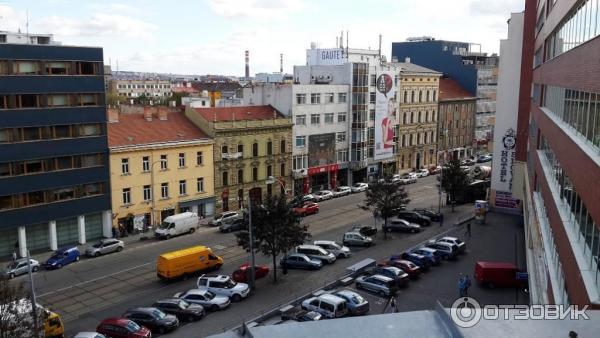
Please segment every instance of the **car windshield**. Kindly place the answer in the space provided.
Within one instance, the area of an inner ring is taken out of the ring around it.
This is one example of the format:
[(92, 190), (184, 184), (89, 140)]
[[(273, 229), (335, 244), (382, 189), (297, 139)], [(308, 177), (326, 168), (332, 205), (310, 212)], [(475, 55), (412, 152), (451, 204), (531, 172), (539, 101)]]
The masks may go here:
[(354, 187), (359, 187), (362, 185), (359, 183), (357, 183), (352, 186)]
[(222, 218), (224, 216), (221, 214), (215, 214), (213, 217), (214, 220), (218, 220)]
[(161, 311), (157, 309), (156, 309), (152, 311), (152, 316), (156, 319), (164, 319), (166, 316), (166, 314)]
[(98, 242), (94, 244), (91, 246), (95, 248), (100, 248), (102, 246), (102, 242)]
[(230, 279), (229, 278), (225, 284), (227, 289), (228, 288), (232, 288), (236, 286), (237, 284), (237, 283)]
[(10, 270), (14, 269), (15, 268), (16, 268), (19, 263), (20, 262), (11, 262), (13, 263), (9, 263), (7, 266), (7, 269)]
[(455, 242), (459, 244), (463, 243), (462, 242), (460, 239), (456, 239)]
[(65, 252), (61, 251), (57, 251), (49, 258), (52, 259), (59, 259), (63, 256)]
[(189, 303), (183, 300), (180, 300), (178, 303), (179, 308), (183, 309), (187, 309), (190, 305)]
[(337, 249), (337, 250), (341, 249), (341, 246), (335, 242), (331, 243), (330, 244), (331, 249)]
[(137, 332), (141, 330), (141, 328), (139, 325), (132, 321), (128, 321), (126, 328), (129, 332), (133, 333)]
[(172, 224), (173, 223), (167, 222), (163, 222), (159, 225), (159, 229), (168, 229)]
[(215, 295), (214, 293), (207, 291), (204, 296), (207, 300), (211, 300), (214, 299)]

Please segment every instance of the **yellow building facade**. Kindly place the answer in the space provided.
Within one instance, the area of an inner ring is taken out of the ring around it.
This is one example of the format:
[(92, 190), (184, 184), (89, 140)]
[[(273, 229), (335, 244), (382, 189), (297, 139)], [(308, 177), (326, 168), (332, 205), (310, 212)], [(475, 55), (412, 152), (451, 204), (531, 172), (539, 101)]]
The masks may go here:
[(186, 116), (214, 140), (214, 167), (215, 203), (217, 212), (238, 210), (247, 207), (247, 203), (250, 197), (257, 205), (261, 203), (266, 197), (284, 192), (288, 194), (292, 191), (292, 120), (278, 112), (272, 106), (250, 106), (246, 107), (236, 107), (201, 109), (186, 108)]
[(412, 64), (404, 63), (400, 74), (398, 130), (399, 132), (398, 141), (397, 168), (399, 173), (405, 173), (424, 168), (426, 169), (437, 165), (437, 138), (439, 87), (439, 80), (442, 74), (432, 70)]
[(209, 138), (180, 112), (170, 111), (165, 107), (146, 107), (142, 114), (111, 114), (108, 125), (113, 222), (113, 226), (121, 225), (130, 232), (157, 225), (165, 218), (171, 215), (187, 211), (195, 212), (204, 217), (213, 216), (215, 202), (214, 197), (213, 140)]

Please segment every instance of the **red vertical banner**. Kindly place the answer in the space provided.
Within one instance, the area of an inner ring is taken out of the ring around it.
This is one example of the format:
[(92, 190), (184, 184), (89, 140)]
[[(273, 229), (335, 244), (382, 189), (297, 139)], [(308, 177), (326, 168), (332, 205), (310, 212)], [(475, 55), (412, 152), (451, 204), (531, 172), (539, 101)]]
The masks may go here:
[(337, 187), (337, 172), (335, 169), (333, 172), (332, 170), (330, 177), (331, 175), (331, 180), (330, 185), (331, 183), (331, 188), (334, 189)]
[(305, 177), (303, 180), (303, 188), (304, 194), (308, 194), (309, 192), (310, 183), (309, 181), (309, 177)]

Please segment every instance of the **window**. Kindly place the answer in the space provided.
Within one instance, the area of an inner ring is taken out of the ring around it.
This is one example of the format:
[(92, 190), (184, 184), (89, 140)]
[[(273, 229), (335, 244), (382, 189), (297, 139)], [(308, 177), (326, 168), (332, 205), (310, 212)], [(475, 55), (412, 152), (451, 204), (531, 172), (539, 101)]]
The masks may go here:
[(406, 135), (403, 134), (401, 140), (401, 146), (404, 147), (406, 146)]
[(296, 94), (296, 103), (299, 104), (306, 104), (306, 94)]
[(143, 188), (143, 197), (144, 201), (151, 201), (152, 198), (151, 193), (151, 186), (149, 185), (144, 185)]
[(422, 121), (422, 113), (420, 110), (418, 113), (418, 123), (421, 123)]
[(239, 153), (240, 158), (243, 158), (243, 148), (244, 148), (243, 144), (238, 144), (237, 148), (237, 152)]
[(334, 93), (326, 93), (324, 94), (325, 98), (325, 103), (334, 103)]
[(166, 170), (168, 169), (167, 162), (167, 155), (161, 155), (160, 158), (160, 162), (161, 170)]
[(204, 178), (202, 177), (198, 178), (197, 179), (197, 192), (204, 192)]
[(266, 169), (267, 169), (267, 173), (266, 174), (267, 178), (274, 175), (271, 174), (273, 174), (272, 171), (272, 166), (270, 165), (268, 165)]
[(423, 95), (421, 94), (423, 94), (422, 90), (419, 90), (419, 96), (418, 94), (419, 98), (419, 101), (417, 102), (423, 102), (422, 100), (423, 96), (422, 98)]
[(122, 191), (122, 195), (123, 205), (127, 205), (131, 204), (131, 189), (129, 188), (124, 188)]
[(415, 91), (413, 91), (415, 90), (411, 91), (411, 103), (414, 103), (415, 101)]
[(243, 184), (244, 182), (244, 174), (242, 169), (239, 169), (237, 173), (238, 184)]
[(404, 91), (404, 96), (403, 103), (407, 103), (408, 101), (408, 91)]
[(308, 166), (308, 156), (306, 155), (300, 155), (298, 156), (294, 156), (293, 161), (293, 170), (304, 169), (306, 169)]
[(125, 158), (121, 160), (121, 164), (122, 174), (129, 174), (129, 159), (127, 158)]
[(374, 104), (376, 101), (376, 93), (374, 92), (370, 92), (370, 103)]
[(186, 195), (187, 193), (187, 191), (186, 180), (180, 180), (179, 183), (179, 195)]
[(23, 108), (35, 108), (39, 107), (38, 96), (34, 94), (19, 94), (21, 95), (17, 95), (18, 103), (18, 107)]
[(338, 93), (338, 103), (345, 103), (347, 99), (347, 93)]
[(179, 153), (178, 158), (179, 168), (184, 168), (185, 166), (185, 153)]
[(324, 120), (325, 124), (333, 124), (334, 122), (334, 113), (325, 113), (324, 116)]
[(296, 140), (295, 145), (297, 147), (305, 147), (306, 143), (306, 136), (296, 136)]
[(297, 115), (296, 118), (296, 125), (306, 125), (306, 115)]
[(96, 124), (85, 124), (83, 125), (79, 125), (77, 129), (78, 131), (78, 136), (83, 137), (96, 136), (101, 135), (101, 129), (100, 125)]
[(55, 107), (68, 106), (69, 104), (69, 96), (64, 94), (57, 94), (53, 95), (48, 95), (47, 100), (47, 105), (50, 107)]
[(402, 124), (406, 124), (407, 117), (407, 113), (405, 112), (403, 112), (402, 115)]
[(411, 112), (410, 115), (410, 123), (413, 124), (414, 122), (414, 112)]
[(346, 118), (347, 114), (345, 112), (342, 112), (338, 113), (337, 117), (338, 117), (337, 121), (339, 122), (337, 123), (344, 123), (346, 122)]
[(149, 158), (148, 156), (144, 156), (142, 159), (142, 170), (143, 172), (147, 172), (150, 171), (150, 163)]
[(376, 74), (371, 74), (370, 77), (370, 86), (376, 86)]
[(369, 112), (369, 120), (371, 121), (375, 121), (375, 109), (370, 109)]
[(311, 125), (316, 125), (320, 124), (320, 115), (318, 114), (311, 114)]
[(226, 171), (225, 170), (222, 174), (222, 186), (226, 186), (230, 185), (228, 183), (228, 172)]
[(89, 106), (98, 105), (98, 99), (97, 95), (93, 94), (82, 94), (80, 98), (80, 104), (83, 106)]
[(252, 151), (253, 153), (253, 157), (258, 157), (259, 155), (259, 150), (258, 143), (254, 142), (256, 143), (253, 143)]
[(203, 165), (203, 153), (202, 151), (198, 151), (197, 154), (196, 158), (197, 160), (197, 165), (199, 166)]
[(267, 143), (267, 155), (272, 155), (273, 153), (273, 145), (272, 141), (269, 140)]
[(286, 152), (286, 140), (281, 140), (280, 143), (280, 153), (282, 154)]
[(36, 75), (40, 74), (40, 70), (39, 63), (34, 61), (17, 61), (15, 62), (14, 63), (14, 74), (21, 75)]
[(227, 145), (224, 145), (221, 147), (221, 151), (222, 155), (228, 154), (228, 147)]
[(83, 62), (77, 62), (77, 67), (79, 76), (80, 75), (97, 75), (96, 64), (95, 62), (87, 62), (81, 61)]
[(436, 97), (437, 93), (436, 90), (433, 90), (433, 101), (437, 101), (437, 95)]
[(338, 132), (336, 135), (337, 142), (345, 142), (346, 140), (346, 132)]
[(168, 183), (161, 183), (161, 198), (165, 199), (168, 198), (169, 198)]
[(429, 111), (426, 111), (425, 114), (425, 122), (429, 122)]
[(320, 101), (321, 96), (320, 93), (312, 93), (311, 96), (311, 104), (318, 104), (322, 103)]
[(347, 162), (348, 160), (348, 150), (346, 149), (342, 150), (338, 150), (337, 153), (337, 162), (339, 163), (343, 162)]
[(280, 176), (286, 176), (286, 166), (285, 162), (280, 164)]
[(257, 167), (253, 167), (252, 170), (253, 181), (258, 181), (258, 169)]

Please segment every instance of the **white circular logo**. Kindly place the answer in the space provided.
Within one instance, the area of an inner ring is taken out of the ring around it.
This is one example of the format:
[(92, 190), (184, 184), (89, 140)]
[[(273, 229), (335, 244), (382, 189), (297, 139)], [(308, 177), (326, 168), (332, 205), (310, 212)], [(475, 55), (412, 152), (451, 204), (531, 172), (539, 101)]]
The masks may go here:
[(455, 324), (461, 327), (465, 328), (469, 328), (475, 326), (480, 320), (482, 316), (481, 306), (476, 300), (470, 297), (461, 297), (454, 301), (451, 307), (450, 312), (451, 317)]

